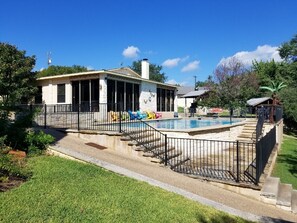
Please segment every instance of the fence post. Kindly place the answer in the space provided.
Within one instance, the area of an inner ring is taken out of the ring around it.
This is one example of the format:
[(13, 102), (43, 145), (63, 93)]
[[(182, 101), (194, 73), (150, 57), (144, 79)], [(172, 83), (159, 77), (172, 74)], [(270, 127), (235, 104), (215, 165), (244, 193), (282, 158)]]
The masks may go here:
[(80, 104), (78, 104), (77, 118), (78, 125), (77, 123), (78, 132), (80, 129)]
[(256, 183), (254, 184), (258, 185), (260, 177), (261, 171), (261, 154), (260, 141), (256, 141)]
[(121, 110), (120, 108), (119, 115), (119, 133), (123, 132), (122, 131), (122, 117)]
[(165, 166), (167, 166), (168, 162), (168, 156), (167, 151), (168, 153), (167, 149), (168, 151), (167, 144), (167, 134), (165, 134)]
[(48, 128), (47, 127), (47, 106), (48, 105), (44, 104), (44, 129)]
[(237, 159), (236, 164), (237, 171), (236, 180), (237, 184), (238, 183), (240, 179), (239, 180), (240, 177), (239, 170), (240, 172), (239, 163), (240, 156), (239, 151), (239, 142), (237, 139), (236, 144), (236, 150), (237, 156), (236, 161)]

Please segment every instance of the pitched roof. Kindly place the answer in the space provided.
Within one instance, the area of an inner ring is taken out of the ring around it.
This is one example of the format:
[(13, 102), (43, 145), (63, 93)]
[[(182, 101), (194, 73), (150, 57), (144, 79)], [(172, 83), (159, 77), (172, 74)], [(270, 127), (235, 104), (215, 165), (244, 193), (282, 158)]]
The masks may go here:
[(140, 75), (131, 69), (132, 68), (126, 67), (122, 67), (120, 68), (110, 69), (106, 71), (108, 71), (116, 73), (125, 75), (130, 76), (137, 77), (141, 77), (141, 75)]
[(194, 87), (192, 86), (179, 86), (178, 89), (177, 95), (180, 95), (178, 96), (184, 95), (191, 91), (193, 91)]
[(37, 78), (37, 81), (47, 80), (54, 79), (66, 78), (81, 77), (88, 75), (98, 75), (102, 74), (113, 75), (120, 77), (128, 78), (136, 80), (143, 81), (156, 84), (160, 86), (166, 86), (172, 88), (177, 88), (177, 86), (171, 84), (163, 83), (147, 79), (142, 78), (139, 74), (135, 72), (131, 69), (127, 67), (122, 67), (124, 68), (118, 68), (114, 69), (104, 70), (90, 71), (77, 73), (65, 74), (49, 76)]
[(204, 89), (200, 89), (202, 90), (193, 91), (189, 92), (186, 94), (180, 97), (187, 98), (195, 98), (203, 95), (209, 91), (210, 90)]

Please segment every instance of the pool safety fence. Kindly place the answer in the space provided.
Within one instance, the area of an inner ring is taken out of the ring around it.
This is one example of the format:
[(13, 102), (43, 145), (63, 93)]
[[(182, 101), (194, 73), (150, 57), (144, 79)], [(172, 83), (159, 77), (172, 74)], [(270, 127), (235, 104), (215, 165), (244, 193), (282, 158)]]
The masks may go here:
[[(120, 132), (125, 137), (133, 141), (137, 149), (141, 150), (148, 156), (155, 157), (159, 159), (173, 170), (181, 173), (204, 178), (230, 182), (238, 184), (253, 185), (258, 185), (260, 177), (263, 172), (272, 151), (276, 143), (276, 128), (274, 127), (268, 134), (260, 137), (264, 121), (268, 121), (272, 107), (270, 106), (258, 113), (257, 138), (255, 142), (232, 141), (213, 140), (170, 137), (153, 127), (148, 122), (138, 119), (135, 113), (123, 111), (122, 104), (106, 103), (96, 103), (87, 105), (85, 104), (74, 105), (70, 104), (40, 105), (21, 105), (16, 107), (11, 117), (17, 119), (31, 112), (34, 114), (32, 125), (47, 128), (71, 129)], [(281, 119), (282, 110), (279, 106), (274, 108), (277, 119)]]

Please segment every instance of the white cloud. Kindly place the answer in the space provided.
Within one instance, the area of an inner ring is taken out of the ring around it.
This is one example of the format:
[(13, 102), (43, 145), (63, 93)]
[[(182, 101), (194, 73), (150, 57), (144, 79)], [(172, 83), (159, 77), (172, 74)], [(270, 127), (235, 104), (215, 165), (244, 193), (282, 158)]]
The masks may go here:
[(255, 60), (258, 61), (269, 61), (273, 59), (277, 62), (281, 61), (282, 60), (279, 55), (278, 48), (279, 47), (275, 47), (268, 45), (264, 45), (262, 46), (258, 46), (256, 50), (252, 51), (244, 51), (238, 52), (232, 56), (226, 58), (222, 58), (218, 65), (228, 63), (228, 61), (234, 57), (240, 61), (245, 65), (247, 66), (251, 66), (253, 61)]
[(196, 70), (199, 68), (200, 61), (196, 60), (194, 61), (193, 61), (189, 63), (185, 66), (183, 67), (181, 71), (184, 72), (188, 72)]
[(166, 60), (162, 63), (162, 66), (169, 68), (172, 68), (178, 66), (179, 64), (184, 62), (188, 60), (189, 58), (189, 56), (186, 56), (182, 58), (177, 57), (179, 58), (168, 59)]
[(123, 56), (129, 58), (135, 58), (139, 55), (138, 54), (140, 51), (138, 47), (130, 46), (128, 46), (122, 53)]
[(175, 58), (173, 59), (169, 59), (165, 60), (162, 64), (162, 66), (170, 68), (172, 68), (178, 65), (178, 64), (181, 60), (181, 58)]
[(40, 68), (39, 72), (40, 70), (40, 72), (46, 69), (43, 67), (41, 68)]
[(182, 61), (180, 62), (184, 62), (187, 61), (190, 57), (191, 56), (186, 56), (180, 60)]

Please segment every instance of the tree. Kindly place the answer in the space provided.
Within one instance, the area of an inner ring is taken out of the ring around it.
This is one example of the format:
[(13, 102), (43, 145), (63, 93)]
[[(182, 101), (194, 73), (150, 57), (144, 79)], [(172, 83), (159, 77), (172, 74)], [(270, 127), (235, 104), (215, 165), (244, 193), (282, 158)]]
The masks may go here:
[(264, 89), (269, 91), (272, 92), (273, 95), (276, 95), (279, 91), (280, 93), (280, 90), (288, 86), (286, 85), (282, 82), (277, 82), (271, 81), (272, 85), (270, 86), (260, 86), (260, 89)]
[(297, 60), (297, 33), (291, 40), (282, 44), (278, 50), (279, 50), (280, 57), (288, 62), (296, 62)]
[(38, 77), (52, 76), (56, 75), (69, 74), (74, 73), (85, 72), (89, 70), (86, 67), (77, 65), (69, 66), (58, 66), (52, 65), (47, 68), (48, 69), (43, 69), (42, 71), (38, 72)]
[(296, 92), (297, 86), (297, 33), (291, 40), (284, 43), (280, 46), (279, 51), (281, 58), (285, 60), (283, 63), (280, 63), (279, 68), (281, 74), (281, 78), (286, 81), (287, 87), (279, 93), (282, 102), (284, 107), (284, 121), (287, 126), (292, 129), (297, 129), (297, 107), (296, 103), (297, 91)]
[(216, 91), (219, 97), (221, 102), (224, 106), (228, 105), (230, 107), (241, 106), (246, 103), (248, 99), (257, 95), (258, 93), (257, 88), (258, 90), (258, 80), (254, 72), (249, 72), (237, 58), (233, 58), (226, 63), (219, 65), (214, 72), (214, 76), (216, 84)]
[[(167, 80), (167, 77), (164, 72), (161, 72), (162, 68), (162, 66), (153, 64), (150, 64), (149, 67), (149, 79), (155, 81), (163, 83)], [(130, 67), (130, 68), (136, 72), (136, 73), (141, 74), (141, 60), (137, 60), (139, 61), (134, 61)]]
[(0, 43), (0, 104), (6, 106), (21, 102), (22, 99), (28, 100), (35, 94), (36, 90), (35, 83), (36, 77), (36, 73), (32, 71), (35, 65), (35, 56), (25, 56), (26, 52), (17, 49), (17, 47), (6, 43)]
[[(2, 148), (10, 147), (21, 150), (28, 150), (28, 145), (25, 140), (28, 133), (28, 128), (32, 126), (33, 113), (29, 107), (25, 108), (22, 106), (16, 106), (23, 100), (30, 100), (34, 95), (37, 89), (35, 86), (36, 77), (36, 73), (32, 71), (35, 65), (35, 56), (26, 56), (26, 52), (17, 49), (17, 47), (6, 43), (0, 43), (0, 127), (0, 154)], [(14, 112), (15, 117), (11, 120), (10, 115)]]
[(262, 89), (270, 91), (272, 94), (273, 106), (270, 111), (270, 122), (273, 123), (274, 106), (278, 104), (279, 102), (277, 101), (279, 101), (277, 93), (279, 93), (281, 89), (282, 89), (288, 86), (283, 83), (284, 82), (277, 82), (271, 81), (272, 85), (270, 86), (260, 86), (260, 89)]

